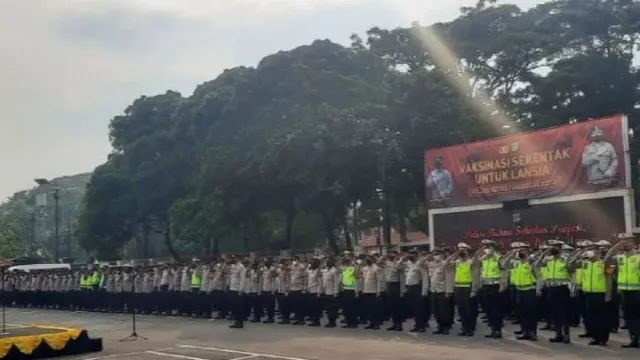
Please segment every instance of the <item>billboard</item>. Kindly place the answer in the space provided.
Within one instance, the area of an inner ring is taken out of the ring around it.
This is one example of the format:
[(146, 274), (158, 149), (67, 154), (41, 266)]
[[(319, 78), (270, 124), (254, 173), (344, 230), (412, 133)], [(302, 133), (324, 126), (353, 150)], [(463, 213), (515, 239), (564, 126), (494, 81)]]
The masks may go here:
[(511, 201), (524, 199), (568, 195), (629, 187), (628, 132), (626, 116), (616, 116), (588, 121), (532, 132), (512, 135), (485, 141), (427, 150), (425, 154), (425, 180), (427, 188), (427, 196), (431, 206), (454, 206)]
[(588, 239), (614, 239), (617, 234), (625, 232), (624, 198), (620, 196), (607, 198), (554, 203), (535, 205), (527, 208), (514, 211), (506, 211), (502, 208), (494, 209), (438, 214), (433, 215), (433, 231), (436, 241), (436, 246), (453, 246), (462, 240), (474, 247), (479, 247), (481, 239), (493, 239), (503, 246), (507, 246), (513, 241), (520, 241), (536, 245), (550, 239), (559, 239), (571, 243), (577, 240)]

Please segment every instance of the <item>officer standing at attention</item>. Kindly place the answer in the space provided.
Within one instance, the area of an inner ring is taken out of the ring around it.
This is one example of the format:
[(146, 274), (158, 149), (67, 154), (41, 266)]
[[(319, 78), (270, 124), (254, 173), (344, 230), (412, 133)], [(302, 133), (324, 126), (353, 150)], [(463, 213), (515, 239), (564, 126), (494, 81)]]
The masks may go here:
[(229, 289), (228, 296), (229, 304), (232, 308), (232, 312), (235, 323), (229, 327), (235, 329), (243, 328), (244, 321), (245, 319), (243, 299), (243, 292), (245, 287), (246, 275), (246, 270), (244, 265), (237, 259), (235, 255), (232, 255), (229, 261), (231, 266), (229, 278)]
[(500, 261), (500, 257), (495, 251), (495, 242), (487, 239), (481, 241), (483, 245), (476, 253), (474, 260), (473, 267), (479, 269), (482, 286), (483, 306), (488, 318), (488, 324), (491, 329), (490, 333), (485, 335), (486, 338), (502, 338), (502, 332), (503, 322), (502, 309), (503, 303), (500, 291), (501, 272)]
[(548, 340), (553, 343), (561, 343), (570, 344), (570, 326), (569, 322), (570, 302), (570, 291), (569, 287), (570, 279), (570, 272), (567, 259), (561, 256), (561, 248), (564, 243), (557, 240), (549, 240), (550, 248), (536, 264), (536, 268), (540, 269), (543, 275), (543, 280), (549, 291), (550, 311), (550, 316), (556, 335)]
[(403, 308), (401, 300), (404, 293), (404, 280), (402, 275), (404, 274), (404, 264), (398, 259), (398, 255), (395, 251), (388, 253), (385, 263), (384, 270), (388, 303), (390, 308), (390, 313), (392, 321), (392, 325), (386, 330), (391, 331), (403, 331)]
[(448, 335), (451, 328), (450, 299), (453, 295), (454, 285), (454, 271), (445, 266), (445, 261), (442, 249), (435, 249), (428, 264), (430, 295), (432, 299), (432, 307), (437, 325), (437, 329), (433, 332), (436, 334)]
[(617, 286), (622, 298), (623, 315), (629, 334), (630, 342), (622, 346), (624, 348), (640, 348), (640, 257), (636, 252), (633, 240), (633, 234), (620, 234), (620, 242), (611, 248), (606, 255), (604, 261), (610, 266), (614, 266), (617, 271)]
[(356, 306), (357, 270), (353, 263), (353, 258), (350, 256), (346, 256), (342, 261), (341, 277), (342, 283), (341, 300), (341, 304), (344, 314), (346, 324), (342, 327), (354, 329), (358, 327), (357, 309)]
[(462, 325), (462, 330), (458, 336), (465, 336), (469, 337), (474, 336), (476, 328), (477, 316), (477, 312), (476, 291), (477, 281), (474, 281), (474, 272), (472, 268), (473, 259), (469, 255), (470, 246), (463, 242), (458, 243), (458, 251), (451, 256), (447, 261), (449, 266), (455, 266), (454, 299), (458, 313), (461, 319)]
[(585, 311), (586, 319), (585, 323), (586, 333), (593, 339), (588, 345), (606, 346), (609, 339), (610, 331), (610, 318), (607, 304), (611, 302), (612, 288), (612, 284), (611, 277), (607, 275), (604, 259), (607, 252), (608, 242), (597, 242), (598, 248), (593, 247), (583, 248), (573, 256), (581, 260), (579, 265), (582, 270), (579, 273), (581, 277), (580, 281), (581, 287), (585, 297)]

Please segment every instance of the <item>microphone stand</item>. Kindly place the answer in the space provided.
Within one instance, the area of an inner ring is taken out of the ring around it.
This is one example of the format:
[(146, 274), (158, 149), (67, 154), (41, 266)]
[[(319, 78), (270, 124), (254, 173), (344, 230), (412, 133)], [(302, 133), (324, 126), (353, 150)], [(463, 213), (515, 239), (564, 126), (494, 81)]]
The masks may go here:
[(148, 338), (138, 335), (136, 329), (136, 320), (135, 305), (136, 301), (135, 300), (136, 296), (135, 287), (135, 277), (133, 278), (132, 287), (131, 304), (126, 304), (130, 311), (132, 316), (132, 333), (128, 336), (120, 340), (120, 342), (131, 341), (136, 341), (137, 339), (148, 340)]

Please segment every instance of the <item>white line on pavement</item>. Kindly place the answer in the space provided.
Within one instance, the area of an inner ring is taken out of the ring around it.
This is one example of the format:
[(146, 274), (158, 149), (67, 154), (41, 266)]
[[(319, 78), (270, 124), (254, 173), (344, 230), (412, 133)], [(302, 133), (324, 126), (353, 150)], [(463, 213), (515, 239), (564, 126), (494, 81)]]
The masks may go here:
[(225, 352), (230, 353), (240, 354), (250, 356), (248, 355), (259, 357), (265, 357), (274, 359), (291, 360), (309, 360), (302, 358), (281, 356), (268, 354), (258, 353), (243, 351), (229, 349), (209, 347), (205, 347), (192, 345), (178, 345), (178, 347), (183, 348), (187, 348), (204, 350)]
[(144, 353), (151, 354), (161, 356), (171, 357), (176, 358), (190, 360), (208, 360), (206, 359), (176, 354), (172, 354), (160, 352), (152, 351), (147, 351)]
[(248, 355), (250, 356), (246, 356), (232, 359), (230, 360), (243, 360), (250, 359), (258, 356), (256, 355)]
[[(128, 356), (137, 355), (145, 353), (145, 351), (140, 351), (136, 352), (126, 353), (110, 355), (97, 357), (86, 359), (84, 360), (94, 360), (111, 359), (115, 359), (115, 358)], [(155, 350), (158, 351), (163, 351), (174, 350), (175, 348), (171, 347), (173, 348), (166, 348)]]

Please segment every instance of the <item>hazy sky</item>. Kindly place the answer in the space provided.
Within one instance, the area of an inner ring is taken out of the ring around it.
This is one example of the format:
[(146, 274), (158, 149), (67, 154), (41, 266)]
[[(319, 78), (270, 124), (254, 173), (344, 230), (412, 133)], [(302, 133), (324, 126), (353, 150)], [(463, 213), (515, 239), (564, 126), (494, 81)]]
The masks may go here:
[[(347, 44), (350, 33), (363, 33), (373, 25), (388, 28), (407, 25), (416, 20), (425, 24), (453, 19), (461, 6), (474, 4), (476, 0), (0, 0), (0, 145), (0, 166), (3, 170), (0, 185), (0, 201), (18, 190), (31, 187), (33, 178), (67, 175), (89, 171), (104, 161), (110, 150), (107, 134), (108, 121), (141, 94), (151, 95), (174, 89), (188, 96), (197, 84), (216, 77), (223, 69), (239, 65), (253, 66), (265, 55), (311, 42), (320, 37)], [(513, 0), (509, 2), (525, 7), (542, 2), (535, 0)]]

